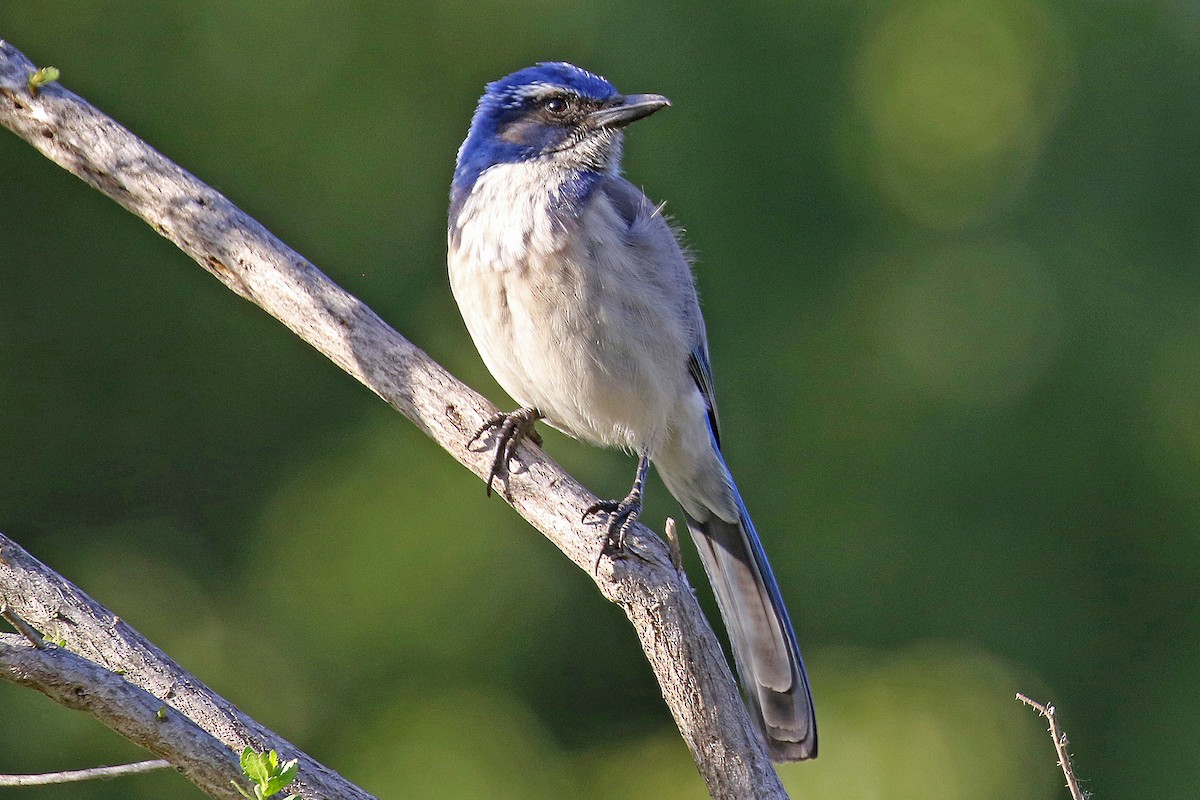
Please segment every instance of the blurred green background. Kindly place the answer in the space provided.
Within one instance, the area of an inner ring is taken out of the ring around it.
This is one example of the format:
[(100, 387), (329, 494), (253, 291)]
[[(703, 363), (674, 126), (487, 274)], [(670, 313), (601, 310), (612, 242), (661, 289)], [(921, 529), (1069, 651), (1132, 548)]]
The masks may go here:
[[(0, 35), (196, 175), (216, 186), (469, 383), (508, 406), (475, 354), (449, 294), (444, 265), (446, 193), (455, 153), (484, 82), (538, 60), (566, 59), (606, 75), (624, 90), (663, 92), (675, 106), (630, 131), (625, 170), (687, 228), (707, 317), (729, 458), (772, 556), (810, 666), (821, 725), (821, 759), (780, 769), (795, 798), (1049, 798), (1065, 796), (1043, 722), (1012, 699), (1017, 690), (1057, 703), (1087, 787), (1103, 797), (1188, 797), (1200, 781), (1191, 735), (1200, 723), (1200, 537), (1200, 12), (1192, 1), (1003, 0), (706, 4), (452, 0), (429, 4), (120, 0), (50, 4), (7, 0), (0, 7)], [(625, 620), (571, 564), (412, 426), (257, 309), (240, 300), (134, 218), (3, 132), (0, 154), (0, 528), (105, 603), (245, 710), (381, 798), (703, 798), (704, 791)], [(113, 733), (28, 691), (0, 684), (0, 772), (66, 769), (139, 757)], [(548, 434), (547, 449), (603, 497), (626, 492), (634, 462)], [(174, 774), (21, 793), (38, 798), (194, 798), (200, 793)], [(655, 481), (645, 519), (657, 527), (675, 508)]]

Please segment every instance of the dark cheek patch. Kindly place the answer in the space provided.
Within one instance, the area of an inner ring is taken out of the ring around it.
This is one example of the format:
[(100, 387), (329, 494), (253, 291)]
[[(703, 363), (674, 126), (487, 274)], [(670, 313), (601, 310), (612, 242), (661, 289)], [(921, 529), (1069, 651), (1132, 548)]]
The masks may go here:
[(525, 118), (510, 121), (501, 125), (497, 132), (500, 139), (513, 144), (539, 152), (552, 149), (570, 134), (566, 129), (556, 125), (546, 125), (530, 119)]
[(528, 146), (531, 142), (529, 141), (532, 127), (527, 120), (515, 120), (503, 124), (498, 131), (499, 138), (505, 141), (515, 144)]

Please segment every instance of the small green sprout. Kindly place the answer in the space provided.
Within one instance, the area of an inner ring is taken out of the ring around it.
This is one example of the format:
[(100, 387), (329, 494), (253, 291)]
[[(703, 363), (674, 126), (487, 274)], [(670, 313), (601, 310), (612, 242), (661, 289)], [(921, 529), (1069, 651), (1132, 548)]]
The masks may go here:
[[(281, 791), (295, 779), (298, 771), (297, 760), (293, 759), (281, 764), (277, 752), (273, 749), (267, 752), (258, 752), (247, 746), (241, 753), (240, 763), (242, 771), (253, 783), (253, 793), (249, 792), (236, 782), (231, 782), (240, 794), (248, 800), (264, 800)], [(283, 800), (294, 800), (295, 795), (290, 795)]]
[(28, 80), (28, 87), (31, 94), (36, 95), (39, 88), (47, 84), (55, 82), (59, 80), (61, 72), (58, 68), (51, 66), (39, 68)]

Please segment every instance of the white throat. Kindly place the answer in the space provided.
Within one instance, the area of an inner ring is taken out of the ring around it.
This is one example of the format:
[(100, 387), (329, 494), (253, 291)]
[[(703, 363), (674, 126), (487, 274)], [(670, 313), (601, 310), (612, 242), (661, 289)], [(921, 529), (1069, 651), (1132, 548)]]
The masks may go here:
[(455, 256), (480, 268), (499, 270), (510, 268), (532, 256), (544, 256), (560, 248), (566, 232), (552, 211), (563, 186), (572, 176), (549, 160), (537, 160), (493, 165), (480, 174), (458, 213), (451, 236), (451, 247), (456, 249)]

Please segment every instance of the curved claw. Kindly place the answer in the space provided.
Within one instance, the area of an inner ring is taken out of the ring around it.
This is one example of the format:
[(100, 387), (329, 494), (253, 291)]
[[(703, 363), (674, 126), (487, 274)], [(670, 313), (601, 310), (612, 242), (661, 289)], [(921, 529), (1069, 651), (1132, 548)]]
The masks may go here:
[(625, 551), (627, 533), (638, 519), (642, 509), (642, 501), (640, 493), (632, 493), (620, 501), (610, 500), (600, 501), (591, 505), (583, 512), (582, 521), (587, 522), (590, 517), (596, 517), (603, 513), (607, 518), (606, 534), (597, 563), (604, 556), (620, 555)]
[(642, 510), (642, 494), (650, 461), (646, 453), (640, 453), (635, 479), (630, 492), (623, 500), (617, 501), (610, 500), (596, 502), (586, 509), (582, 517), (582, 522), (587, 522), (588, 518), (604, 514), (608, 517), (607, 529), (605, 539), (597, 559), (595, 569), (598, 570), (601, 559), (606, 555), (613, 556), (624, 554), (626, 544), (626, 538), (629, 530), (637, 520)]
[(502, 472), (508, 472), (508, 464), (515, 458), (515, 452), (521, 441), (527, 438), (538, 446), (542, 446), (542, 438), (533, 426), (543, 416), (536, 409), (522, 408), (512, 412), (500, 412), (487, 419), (474, 434), (468, 443), (468, 447), (473, 445), (489, 432), (498, 429), (498, 435), (493, 462), (488, 476), (486, 492), (487, 496), (491, 496), (495, 478)]

